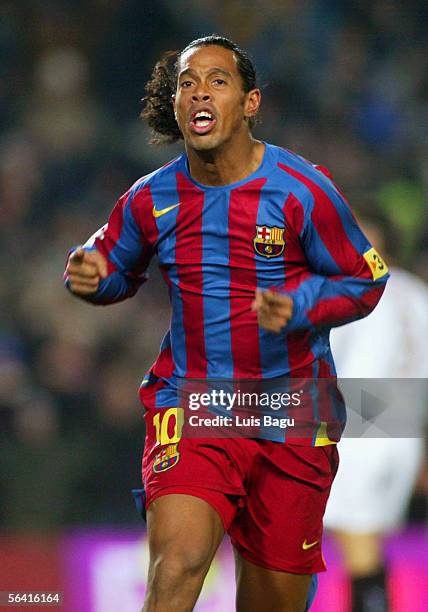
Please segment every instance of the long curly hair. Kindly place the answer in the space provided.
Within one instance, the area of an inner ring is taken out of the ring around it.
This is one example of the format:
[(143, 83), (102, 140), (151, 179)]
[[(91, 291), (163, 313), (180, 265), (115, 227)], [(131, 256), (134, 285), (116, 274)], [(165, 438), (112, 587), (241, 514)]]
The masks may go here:
[[(246, 93), (257, 87), (256, 69), (248, 54), (227, 38), (215, 34), (197, 39), (188, 44), (182, 51), (166, 51), (155, 65), (151, 77), (145, 86), (146, 95), (143, 97), (144, 107), (141, 113), (141, 118), (151, 127), (152, 135), (150, 142), (154, 144), (169, 144), (179, 140), (183, 137), (175, 118), (172, 102), (172, 97), (176, 90), (179, 63), (182, 55), (190, 49), (197, 47), (214, 45), (223, 47), (232, 51), (236, 55), (237, 67), (242, 79), (244, 93)], [(255, 118), (251, 117), (248, 121), (250, 129), (255, 123)]]

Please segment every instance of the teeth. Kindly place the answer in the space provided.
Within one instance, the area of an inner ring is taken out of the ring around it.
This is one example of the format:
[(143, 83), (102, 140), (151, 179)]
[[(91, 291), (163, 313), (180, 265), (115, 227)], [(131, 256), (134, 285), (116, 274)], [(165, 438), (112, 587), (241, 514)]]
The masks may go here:
[(199, 117), (208, 118), (210, 121), (212, 118), (212, 114), (206, 111), (201, 111), (197, 113), (196, 114), (194, 118), (194, 119), (201, 118)]

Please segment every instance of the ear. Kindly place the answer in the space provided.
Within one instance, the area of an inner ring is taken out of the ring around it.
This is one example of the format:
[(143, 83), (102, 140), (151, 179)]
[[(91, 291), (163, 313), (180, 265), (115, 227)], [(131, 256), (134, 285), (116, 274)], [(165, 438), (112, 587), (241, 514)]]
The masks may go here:
[(260, 107), (261, 101), (261, 93), (260, 89), (254, 89), (247, 93), (244, 106), (244, 113), (247, 118), (255, 116), (258, 112)]
[(177, 119), (176, 102), (176, 96), (174, 93), (171, 97), (171, 99), (173, 107), (175, 119)]

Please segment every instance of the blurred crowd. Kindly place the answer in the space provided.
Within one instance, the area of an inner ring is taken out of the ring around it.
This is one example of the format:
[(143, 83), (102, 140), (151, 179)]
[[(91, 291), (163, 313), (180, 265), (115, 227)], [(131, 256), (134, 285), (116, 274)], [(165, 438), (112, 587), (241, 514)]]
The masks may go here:
[(2, 0), (0, 7), (0, 339), (0, 529), (58, 528), (64, 525), (138, 521), (129, 491), (140, 483), (139, 465), (145, 431), (136, 388), (155, 356), (169, 320), (168, 299), (154, 265), (151, 280), (133, 300), (109, 308), (95, 307), (79, 302), (63, 289), (62, 274), (68, 249), (84, 240), (104, 223), (116, 199), (140, 176), (154, 169), (180, 151), (180, 146), (158, 148), (148, 145), (149, 132), (139, 118), (144, 85), (157, 58), (165, 50), (183, 48), (191, 39), (214, 32), (228, 36), (250, 52), (257, 66), (264, 99), (256, 136), (293, 150), (328, 167), (357, 213), (384, 219), (393, 232), (388, 249), (396, 262), (428, 280), (428, 161), (428, 4), (421, 0), (231, 0), (144, 0)]

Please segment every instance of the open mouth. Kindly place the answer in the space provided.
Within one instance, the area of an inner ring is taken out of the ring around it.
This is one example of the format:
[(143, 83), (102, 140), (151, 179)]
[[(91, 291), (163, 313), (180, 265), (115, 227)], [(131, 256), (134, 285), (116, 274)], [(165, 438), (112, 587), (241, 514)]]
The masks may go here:
[(210, 132), (214, 127), (217, 122), (215, 116), (211, 112), (206, 110), (202, 110), (194, 113), (192, 115), (190, 123), (190, 127), (192, 131), (200, 135), (206, 134)]

